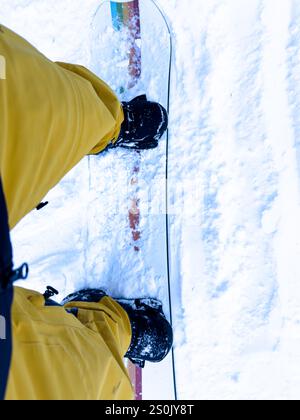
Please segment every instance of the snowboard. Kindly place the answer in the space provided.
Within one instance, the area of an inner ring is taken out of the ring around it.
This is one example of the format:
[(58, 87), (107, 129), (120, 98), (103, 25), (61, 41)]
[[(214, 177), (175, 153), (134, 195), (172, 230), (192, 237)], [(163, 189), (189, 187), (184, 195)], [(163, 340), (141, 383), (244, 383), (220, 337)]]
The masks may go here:
[[(112, 279), (106, 286), (111, 295), (125, 297), (150, 297), (159, 299), (163, 304), (163, 310), (169, 321), (171, 317), (170, 294), (168, 280), (166, 206), (166, 169), (167, 135), (160, 142), (159, 148), (151, 151), (116, 151), (114, 161), (123, 187), (113, 187), (117, 194), (118, 205), (108, 215), (108, 219), (102, 221), (102, 230), (96, 228), (97, 218), (97, 189), (100, 193), (99, 183), (105, 182), (99, 176), (99, 167), (113, 169), (111, 159), (103, 154), (101, 162), (89, 157), (89, 185), (94, 198), (94, 214), (89, 231), (90, 242), (95, 246), (103, 244), (105, 237), (113, 236), (115, 263), (107, 276)], [(145, 92), (149, 99), (160, 103), (168, 109), (171, 59), (171, 36), (166, 20), (155, 2), (151, 0), (103, 1), (94, 15), (91, 31), (92, 35), (91, 69), (115, 91), (121, 101), (127, 101)], [(165, 360), (158, 364), (147, 364), (143, 369), (129, 364), (128, 368), (136, 393), (136, 399), (155, 400), (175, 400), (173, 369), (173, 355), (169, 354)], [(104, 278), (105, 270), (96, 266), (92, 276), (98, 275)], [(124, 231), (113, 231), (114, 220), (116, 225), (123, 225)], [(110, 253), (106, 248), (100, 258), (105, 261), (105, 253)], [(114, 196), (107, 207), (111, 207)], [(142, 289), (145, 296), (139, 295)]]

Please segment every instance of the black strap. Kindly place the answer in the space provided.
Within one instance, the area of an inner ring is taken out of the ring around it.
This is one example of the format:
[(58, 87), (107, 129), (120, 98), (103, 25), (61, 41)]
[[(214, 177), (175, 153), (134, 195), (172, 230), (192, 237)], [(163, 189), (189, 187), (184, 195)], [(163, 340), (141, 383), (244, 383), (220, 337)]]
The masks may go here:
[(11, 320), (11, 307), (13, 299), (13, 288), (10, 279), (10, 274), (12, 271), (13, 264), (12, 259), (12, 248), (10, 240), (7, 210), (2, 186), (1, 177), (0, 180), (0, 400), (4, 399), (11, 359), (12, 347)]
[(0, 179), (0, 246), (1, 244), (0, 251), (0, 285), (1, 289), (5, 289), (7, 287), (9, 280), (9, 275), (12, 270), (13, 265), (12, 248), (10, 240), (9, 228), (8, 221), (8, 215), (5, 200), (2, 184), (1, 177)]
[(1, 290), (0, 295), (0, 311), (1, 315), (0, 322), (0, 382), (0, 399), (4, 401), (11, 360), (12, 348), (12, 338), (11, 315), (11, 308), (13, 300), (13, 288), (10, 284), (5, 290)]
[(13, 254), (9, 231), (8, 214), (2, 185), (1, 176), (0, 179), (0, 400), (4, 400), (11, 360), (12, 348), (12, 337), (11, 314), (11, 310), (13, 299), (13, 282), (19, 279), (26, 279), (28, 275), (28, 265), (24, 264), (17, 270), (13, 270)]

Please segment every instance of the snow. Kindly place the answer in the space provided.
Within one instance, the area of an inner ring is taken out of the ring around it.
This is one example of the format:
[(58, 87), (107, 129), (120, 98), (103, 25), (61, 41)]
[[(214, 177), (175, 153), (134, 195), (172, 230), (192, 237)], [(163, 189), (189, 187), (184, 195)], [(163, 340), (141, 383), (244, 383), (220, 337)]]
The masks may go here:
[[(300, 292), (298, 263), (300, 253), (299, 192), (300, 160), (300, 4), (298, 0), (159, 0), (172, 29), (174, 41), (170, 127), (170, 172), (169, 176), (171, 269), (173, 292), (177, 381), (180, 399), (298, 399), (300, 382)], [(43, 291), (48, 283), (60, 290), (62, 296), (82, 286), (102, 286), (115, 296), (133, 297), (148, 296), (164, 299), (161, 290), (162, 279), (154, 275), (148, 260), (161, 258), (152, 241), (147, 217), (142, 221), (143, 241), (152, 252), (146, 263), (142, 252), (137, 262), (128, 243), (127, 205), (130, 157), (127, 151), (115, 150), (97, 158), (84, 159), (46, 198), (50, 204), (43, 210), (28, 215), (13, 231), (16, 263), (30, 262), (31, 278), (22, 285)], [(1, 22), (21, 34), (52, 59), (90, 64), (91, 23), (100, 0), (73, 0), (0, 0)], [(162, 163), (157, 163), (155, 152), (143, 156), (141, 194), (146, 198), (157, 172), (163, 171)], [(149, 87), (153, 94), (158, 88), (153, 80)], [(97, 177), (90, 176), (97, 168), (99, 172)]]

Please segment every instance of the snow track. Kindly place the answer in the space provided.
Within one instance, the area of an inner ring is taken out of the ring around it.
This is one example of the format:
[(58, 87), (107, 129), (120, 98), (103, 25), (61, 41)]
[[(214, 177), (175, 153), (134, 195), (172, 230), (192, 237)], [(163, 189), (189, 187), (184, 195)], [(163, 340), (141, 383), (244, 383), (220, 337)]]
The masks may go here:
[[(295, 383), (299, 380), (297, 354), (299, 348), (295, 315), (299, 311), (297, 264), (299, 252), (299, 225), (297, 221), (299, 212), (299, 180), (295, 145), (299, 104), (297, 68), (299, 64), (299, 32), (297, 24), (299, 19), (297, 2), (251, 1), (196, 2), (188, 12), (179, 4), (173, 23), (173, 31), (187, 36), (177, 37), (176, 54), (177, 79), (174, 83), (173, 107), (175, 120), (180, 123), (172, 125), (174, 157), (170, 159), (174, 184), (174, 202), (179, 204), (173, 217), (172, 236), (179, 239), (173, 249), (173, 273), (184, 279), (179, 299), (183, 310), (177, 319), (177, 355), (180, 390), (180, 396), (208, 399), (223, 398), (293, 398)], [(193, 26), (193, 16), (198, 16), (199, 24), (187, 30), (186, 22)], [(285, 327), (288, 318), (291, 325), (286, 329), (293, 333), (289, 339)], [(185, 101), (186, 97), (193, 98), (193, 103)], [(285, 353), (292, 348), (296, 349), (290, 354)], [(288, 368), (290, 359), (294, 368)]]

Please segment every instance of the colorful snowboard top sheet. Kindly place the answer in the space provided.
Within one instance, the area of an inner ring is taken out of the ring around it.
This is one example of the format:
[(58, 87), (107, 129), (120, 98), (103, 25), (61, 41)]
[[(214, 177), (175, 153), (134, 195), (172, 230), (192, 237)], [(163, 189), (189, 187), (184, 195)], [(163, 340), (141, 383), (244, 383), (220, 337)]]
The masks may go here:
[(130, 89), (137, 83), (141, 75), (141, 49), (139, 40), (141, 40), (141, 32), (140, 15), (139, 0), (133, 0), (135, 1), (122, 2), (110, 1), (113, 26), (115, 30), (120, 31), (124, 28), (128, 29), (129, 64), (128, 71), (129, 69), (129, 74), (132, 79), (127, 88)]

